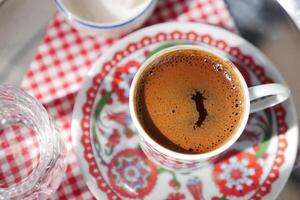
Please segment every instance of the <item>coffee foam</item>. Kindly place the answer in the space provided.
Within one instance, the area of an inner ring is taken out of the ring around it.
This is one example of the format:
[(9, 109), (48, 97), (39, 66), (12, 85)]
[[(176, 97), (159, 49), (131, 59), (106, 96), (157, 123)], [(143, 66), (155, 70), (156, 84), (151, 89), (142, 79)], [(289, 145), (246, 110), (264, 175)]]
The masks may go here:
[[(184, 153), (202, 153), (211, 151), (219, 147), (227, 141), (238, 127), (244, 110), (244, 95), (241, 87), (231, 65), (209, 53), (196, 50), (180, 50), (162, 56), (150, 64), (147, 71), (145, 71), (139, 81), (139, 85), (137, 101), (138, 113), (139, 119), (147, 133), (156, 141), (162, 145), (172, 150)], [(202, 123), (198, 127), (195, 123), (205, 112), (199, 113), (195, 101), (191, 98), (196, 94), (200, 94), (204, 97), (203, 103), (207, 115)]]

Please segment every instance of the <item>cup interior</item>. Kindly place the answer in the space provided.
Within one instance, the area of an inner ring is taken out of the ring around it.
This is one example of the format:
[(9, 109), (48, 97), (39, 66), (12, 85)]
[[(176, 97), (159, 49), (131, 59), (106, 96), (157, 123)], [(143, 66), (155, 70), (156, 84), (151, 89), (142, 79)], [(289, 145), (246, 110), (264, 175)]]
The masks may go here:
[[(237, 68), (229, 59), (207, 47), (198, 46), (192, 45), (179, 45), (167, 48), (153, 55), (144, 62), (136, 74), (132, 82), (130, 90), (129, 102), (130, 112), (133, 122), (137, 129), (139, 135), (142, 139), (142, 141), (145, 141), (158, 151), (170, 157), (182, 160), (198, 160), (207, 159), (215, 156), (221, 153), (230, 147), (239, 137), (243, 131), (246, 125), (249, 115), (250, 104), (248, 88), (245, 81), (243, 77)], [(180, 153), (169, 149), (163, 146), (150, 137), (148, 133), (146, 132), (138, 118), (138, 111), (136, 107), (136, 98), (138, 95), (139, 81), (141, 77), (143, 77), (145, 72), (148, 71), (148, 68), (153, 61), (164, 55), (179, 50), (195, 50), (204, 51), (209, 53), (223, 60), (232, 67), (235, 74), (242, 88), (244, 96), (244, 105), (245, 105), (243, 114), (241, 116), (242, 119), (238, 127), (228, 140), (222, 145), (211, 151), (203, 153), (190, 154), (186, 153)]]

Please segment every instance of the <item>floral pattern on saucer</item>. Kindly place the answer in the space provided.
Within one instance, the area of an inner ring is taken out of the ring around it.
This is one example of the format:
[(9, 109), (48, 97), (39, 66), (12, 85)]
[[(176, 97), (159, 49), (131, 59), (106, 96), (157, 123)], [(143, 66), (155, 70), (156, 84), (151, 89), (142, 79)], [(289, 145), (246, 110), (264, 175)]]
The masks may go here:
[[(134, 149), (126, 149), (119, 152), (111, 161), (109, 168), (109, 179), (113, 187), (120, 193), (124, 196), (133, 198), (138, 197), (142, 197), (149, 193), (155, 185), (157, 177), (156, 170), (156, 166), (148, 160), (146, 158), (142, 151)], [(127, 189), (130, 188), (130, 190)]]
[(126, 103), (128, 102), (130, 86), (134, 76), (138, 69), (140, 65), (140, 63), (133, 60), (127, 62), (125, 66), (119, 67), (115, 70), (114, 76), (114, 80), (112, 82), (112, 89), (117, 93), (118, 99), (120, 103)]
[(100, 71), (93, 76), (92, 83), (86, 90), (85, 95), (86, 99), (81, 108), (83, 116), (80, 121), (81, 127), (81, 143), (85, 162), (89, 167), (89, 175), (96, 184), (101, 198), (114, 199), (196, 199), (208, 199), (217, 200), (234, 198), (241, 199), (261, 199), (272, 191), (272, 186), (281, 175), (280, 170), (285, 161), (285, 152), (287, 148), (287, 141), (285, 134), (288, 129), (286, 121), (286, 108), (282, 105), (250, 115), (248, 123), (242, 136), (230, 150), (215, 161), (200, 169), (190, 173), (177, 173), (157, 166), (146, 158), (138, 144), (138, 138), (130, 118), (128, 104), (128, 94), (131, 82), (135, 73), (143, 61), (155, 52), (172, 45), (187, 43), (211, 46), (225, 52), (240, 70), (249, 86), (264, 83), (273, 82), (262, 66), (256, 64), (251, 55), (244, 54), (238, 47), (232, 46), (222, 39), (214, 38), (207, 33), (201, 34), (191, 31), (183, 31), (175, 30), (146, 35), (137, 41), (128, 43), (124, 48), (119, 50), (107, 61), (103, 63)]
[(258, 164), (256, 160), (256, 156), (247, 152), (236, 152), (232, 151), (227, 154), (223, 159), (215, 164), (213, 171), (213, 177), (215, 182), (219, 187), (221, 192), (225, 195), (239, 196), (243, 196), (250, 191), (254, 190), (258, 187), (259, 183), (260, 176), (262, 175), (262, 167)]

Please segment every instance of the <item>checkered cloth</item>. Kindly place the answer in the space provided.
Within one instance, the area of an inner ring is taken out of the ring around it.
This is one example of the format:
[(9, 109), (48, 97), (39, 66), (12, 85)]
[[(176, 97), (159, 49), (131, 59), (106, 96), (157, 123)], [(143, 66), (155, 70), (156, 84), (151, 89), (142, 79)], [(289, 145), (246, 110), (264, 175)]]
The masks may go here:
[[(70, 126), (72, 112), (76, 94), (82, 83), (86, 74), (96, 59), (100, 57), (103, 51), (108, 49), (119, 38), (90, 37), (81, 35), (67, 23), (61, 14), (56, 13), (51, 21), (41, 44), (38, 48), (35, 56), (21, 84), (22, 88), (35, 97), (44, 105), (59, 127), (67, 140), (67, 148), (68, 152), (67, 161), (68, 165), (65, 178), (57, 192), (53, 195), (53, 199), (92, 199), (93, 196), (87, 187), (81, 174), (76, 160), (75, 153), (72, 148)], [(201, 22), (215, 24), (230, 30), (234, 30), (234, 24), (225, 6), (223, 0), (160, 0), (153, 14), (145, 24), (145, 26), (167, 21), (188, 21)]]
[[(0, 187), (3, 188), (11, 186), (13, 184), (17, 184), (24, 180), (28, 175), (30, 175), (34, 168), (37, 166), (40, 154), (38, 140), (33, 130), (17, 124), (13, 124), (15, 125), (5, 127), (0, 129), (0, 144), (1, 152), (6, 156), (1, 156), (0, 161)], [(29, 134), (32, 137), (28, 137)]]

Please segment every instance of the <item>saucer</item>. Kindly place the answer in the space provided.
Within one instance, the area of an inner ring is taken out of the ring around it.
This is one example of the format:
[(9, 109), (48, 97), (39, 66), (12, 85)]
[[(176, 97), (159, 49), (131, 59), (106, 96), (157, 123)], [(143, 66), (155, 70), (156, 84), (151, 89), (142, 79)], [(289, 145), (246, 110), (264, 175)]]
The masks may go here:
[(284, 82), (283, 78), (276, 69), (262, 53), (243, 39), (236, 35), (220, 28), (204, 24), (171, 22), (156, 25), (142, 29), (122, 39), (97, 60), (89, 72), (83, 85), (77, 97), (72, 120), (72, 135), (73, 145), (81, 171), (90, 190), (99, 199), (166, 199), (170, 200), (199, 199), (223, 200), (228, 199), (275, 199), (285, 184), (291, 172), (296, 155), (298, 136), (298, 127), (294, 104), (291, 99), (270, 109), (255, 113), (250, 115), (245, 131), (236, 143), (221, 157), (214, 162), (198, 170), (188, 173), (179, 173), (157, 166), (146, 158), (139, 146), (137, 135), (129, 114), (128, 99), (130, 85), (134, 75), (139, 67), (148, 57), (162, 49), (179, 44), (187, 44), (208, 45), (227, 56), (240, 70), (249, 86), (274, 82)]

